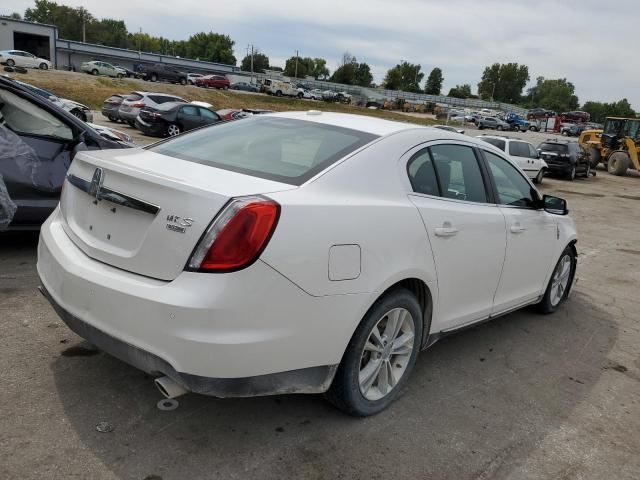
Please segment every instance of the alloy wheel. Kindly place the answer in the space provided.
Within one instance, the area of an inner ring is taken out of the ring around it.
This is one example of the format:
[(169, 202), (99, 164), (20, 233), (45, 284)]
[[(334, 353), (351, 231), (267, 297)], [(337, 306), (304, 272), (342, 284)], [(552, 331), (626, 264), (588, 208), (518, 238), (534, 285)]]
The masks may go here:
[(413, 352), (415, 335), (413, 318), (410, 312), (403, 308), (395, 308), (383, 315), (373, 327), (365, 344), (361, 355), (358, 379), (361, 394), (368, 400), (373, 401), (379, 400), (389, 394), (397, 385), (405, 373)]
[(565, 254), (558, 263), (553, 275), (552, 279), (550, 295), (550, 302), (553, 307), (557, 306), (564, 297), (565, 293), (566, 293), (570, 277), (572, 262), (570, 255)]
[(180, 134), (180, 129), (177, 125), (173, 124), (172, 124), (167, 127), (167, 134), (170, 136), (175, 136)]

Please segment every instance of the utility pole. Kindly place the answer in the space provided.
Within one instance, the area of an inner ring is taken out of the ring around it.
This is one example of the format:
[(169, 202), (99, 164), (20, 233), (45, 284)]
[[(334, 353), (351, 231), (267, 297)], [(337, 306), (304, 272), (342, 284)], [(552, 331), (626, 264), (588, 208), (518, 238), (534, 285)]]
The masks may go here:
[(141, 51), (142, 35), (142, 27), (139, 27), (139, 34), (140, 32), (139, 41), (139, 56), (141, 55)]
[(82, 39), (83, 43), (86, 43), (86, 11), (85, 9), (81, 7), (80, 11), (82, 19)]
[(251, 45), (251, 74), (253, 80), (254, 68), (254, 47), (255, 46)]
[(295, 76), (297, 79), (298, 67), (298, 60), (299, 54), (298, 50), (296, 50), (296, 54), (295, 69)]

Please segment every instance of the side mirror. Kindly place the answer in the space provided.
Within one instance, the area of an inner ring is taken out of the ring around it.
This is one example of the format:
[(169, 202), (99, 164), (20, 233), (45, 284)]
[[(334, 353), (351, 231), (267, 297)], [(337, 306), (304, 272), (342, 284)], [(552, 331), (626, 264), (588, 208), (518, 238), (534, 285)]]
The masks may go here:
[(548, 195), (544, 195), (541, 202), (542, 209), (549, 213), (559, 215), (567, 215), (569, 212), (566, 200), (558, 197)]

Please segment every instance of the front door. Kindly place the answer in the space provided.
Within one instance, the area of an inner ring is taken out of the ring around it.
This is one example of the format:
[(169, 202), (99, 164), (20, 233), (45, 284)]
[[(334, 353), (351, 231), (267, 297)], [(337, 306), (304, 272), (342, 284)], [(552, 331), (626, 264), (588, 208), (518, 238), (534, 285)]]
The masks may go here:
[(202, 119), (199, 113), (198, 107), (191, 105), (188, 105), (181, 107), (179, 115), (180, 122), (182, 125), (184, 132), (192, 129), (197, 128), (202, 125)]
[(506, 222), (506, 256), (499, 285), (495, 296), (493, 313), (499, 313), (512, 309), (536, 299), (543, 293), (547, 276), (554, 260), (555, 244), (558, 240), (558, 231), (555, 219), (543, 210), (537, 208), (537, 192), (515, 167), (505, 159), (491, 152), (483, 150), (491, 174), (495, 185), (499, 203)]
[(485, 182), (474, 149), (470, 146), (458, 144), (437, 144), (416, 152), (409, 161), (408, 170), (414, 193), (409, 197), (419, 210), (426, 229), (425, 248), (431, 248), (434, 258), (438, 283), (438, 313), (433, 326), (436, 331), (451, 329), (486, 317), (490, 315), (503, 264), (506, 246), (504, 217), (498, 206), (490, 203)]

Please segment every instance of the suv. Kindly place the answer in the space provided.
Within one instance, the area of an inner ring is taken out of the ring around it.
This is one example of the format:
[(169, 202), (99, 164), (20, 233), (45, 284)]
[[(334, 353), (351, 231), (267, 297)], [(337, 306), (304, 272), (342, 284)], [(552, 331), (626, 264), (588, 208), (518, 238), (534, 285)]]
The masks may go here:
[(588, 112), (580, 111), (572, 111), (570, 112), (566, 112), (561, 114), (562, 121), (577, 122), (590, 122), (590, 115)]
[(509, 155), (514, 161), (534, 183), (541, 183), (544, 176), (548, 168), (547, 164), (540, 156), (532, 144), (517, 138), (511, 138), (504, 136), (498, 136), (480, 135), (477, 138), (491, 144)]
[(490, 129), (503, 130), (511, 130), (511, 126), (506, 122), (496, 117), (482, 117), (476, 120), (477, 127), (481, 130), (486, 128)]
[(220, 75), (207, 75), (197, 78), (195, 81), (195, 85), (199, 87), (210, 88), (214, 88), (227, 90), (230, 86), (230, 82), (226, 76)]
[(554, 139), (550, 139), (540, 144), (537, 149), (541, 158), (545, 160), (548, 166), (548, 172), (560, 175), (570, 180), (574, 180), (578, 174), (588, 178), (591, 173), (595, 176), (595, 170), (591, 171), (591, 166), (588, 155), (584, 149), (576, 142), (565, 141)]
[(526, 117), (528, 120), (535, 119), (545, 119), (550, 117), (555, 116), (555, 112), (542, 108), (534, 108), (529, 110)]
[(139, 114), (141, 108), (149, 106), (155, 108), (164, 103), (171, 102), (185, 102), (185, 100), (179, 97), (162, 93), (158, 93), (134, 91), (123, 100), (118, 110), (118, 118), (133, 127), (135, 127), (135, 121)]
[(139, 70), (140, 75), (143, 80), (155, 82), (164, 80), (173, 83), (179, 83), (182, 85), (187, 85), (187, 73), (180, 71), (175, 66), (163, 64), (153, 64), (151, 65), (142, 65)]

